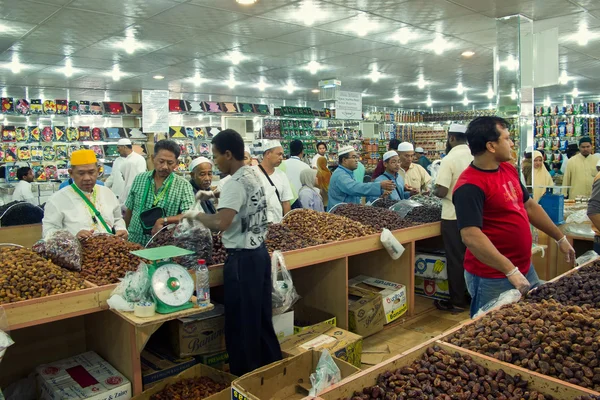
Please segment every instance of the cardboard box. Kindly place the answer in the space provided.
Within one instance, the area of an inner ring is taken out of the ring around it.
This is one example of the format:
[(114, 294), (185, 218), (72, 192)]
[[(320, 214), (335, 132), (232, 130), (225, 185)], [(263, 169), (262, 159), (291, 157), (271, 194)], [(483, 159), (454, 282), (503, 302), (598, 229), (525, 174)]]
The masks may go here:
[(370, 291), (355, 287), (350, 286), (348, 289), (348, 306), (349, 330), (364, 337), (368, 337), (384, 329), (385, 319), (381, 295)]
[(211, 367), (219, 369), (223, 369), (223, 366), (228, 364), (229, 358), (227, 351), (222, 351), (207, 355), (203, 355), (195, 356), (197, 362)]
[(337, 326), (337, 320), (335, 316), (329, 313), (312, 307), (300, 305), (294, 305), (294, 334), (311, 328), (316, 326), (329, 325), (333, 327)]
[(415, 255), (415, 276), (431, 279), (446, 280), (448, 279), (447, 270), (447, 262), (445, 256), (428, 253), (420, 253)]
[(284, 338), (293, 334), (294, 332), (294, 310), (278, 315), (274, 315), (272, 318), (274, 329), (278, 339), (281, 342)]
[(198, 364), (182, 372), (177, 375), (164, 380), (149, 389), (134, 397), (132, 400), (149, 400), (155, 394), (164, 389), (167, 385), (176, 383), (181, 380), (199, 377), (207, 377), (212, 379), (216, 382), (226, 384), (227, 388), (218, 393), (205, 398), (203, 400), (224, 400), (230, 398), (231, 388), (231, 384), (236, 377), (226, 372), (220, 371), (202, 364)]
[(155, 385), (160, 381), (178, 374), (187, 369), (197, 364), (197, 360), (193, 357), (179, 358), (172, 355), (168, 350), (148, 347), (141, 352), (142, 382), (145, 390)]
[(224, 327), (225, 321), (224, 310), (224, 306), (220, 304), (215, 304), (215, 308), (205, 313), (200, 313), (198, 316), (182, 318), (168, 322), (170, 332), (169, 337), (174, 354), (181, 358), (193, 355), (211, 354), (217, 352), (225, 350), (225, 340)]
[(446, 300), (450, 300), (449, 287), (448, 280), (434, 280), (421, 277), (415, 276), (415, 294), (434, 299)]
[(384, 310), (386, 323), (392, 322), (401, 317), (408, 310), (407, 295), (407, 291), (404, 285), (380, 279), (360, 275), (354, 278), (349, 281), (349, 286), (353, 286), (377, 293), (381, 294)]
[(46, 400), (63, 399), (78, 399), (99, 400), (112, 399), (129, 400), (132, 396), (132, 390), (130, 382), (120, 373), (96, 353), (91, 351), (73, 357), (37, 367), (37, 384), (38, 399)]
[[(316, 369), (321, 355), (321, 351), (308, 351), (293, 357), (282, 360), (245, 375), (232, 383), (231, 400), (253, 400), (282, 399), (291, 400), (302, 399), (308, 395), (311, 387), (310, 376)], [(334, 361), (340, 370), (342, 379), (354, 374), (360, 370), (356, 367), (334, 357)]]
[(285, 356), (294, 356), (312, 350), (327, 350), (334, 356), (340, 359), (348, 362), (360, 368), (361, 362), (363, 338), (360, 336), (344, 330), (340, 328), (333, 328), (327, 325), (316, 326), (289, 337), (281, 342), (281, 349)]

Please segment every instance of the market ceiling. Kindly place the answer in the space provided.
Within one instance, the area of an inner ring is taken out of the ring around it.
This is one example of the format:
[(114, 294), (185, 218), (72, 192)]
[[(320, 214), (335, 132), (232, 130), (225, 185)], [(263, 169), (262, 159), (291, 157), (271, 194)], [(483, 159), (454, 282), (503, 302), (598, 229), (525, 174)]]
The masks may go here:
[(537, 91), (536, 99), (551, 97), (553, 101), (562, 101), (576, 87), (580, 98), (600, 93), (600, 0), (298, 0), (258, 0), (255, 4), (242, 5), (233, 0), (36, 0), (0, 1), (0, 84), (9, 92), (16, 86), (75, 89), (79, 94), (88, 89), (121, 90), (166, 89), (203, 100), (210, 95), (216, 100), (239, 96), (239, 100), (263, 98), (268, 102), (283, 98), (290, 104), (318, 101), (315, 91), (319, 79), (336, 78), (341, 80), (343, 89), (364, 92), (363, 104), (425, 109), (428, 96), (436, 107), (452, 106), (456, 109), (487, 106), (492, 82), (492, 50), (496, 42), (496, 17), (520, 13), (534, 20), (537, 30), (559, 27), (560, 71), (566, 71), (565, 84)]

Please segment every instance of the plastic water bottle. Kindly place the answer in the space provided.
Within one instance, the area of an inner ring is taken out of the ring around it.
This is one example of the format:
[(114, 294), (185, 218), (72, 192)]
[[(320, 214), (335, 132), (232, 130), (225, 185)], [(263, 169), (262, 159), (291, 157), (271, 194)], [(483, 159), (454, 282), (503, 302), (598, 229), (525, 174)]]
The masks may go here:
[(195, 273), (196, 275), (196, 288), (197, 304), (202, 307), (210, 305), (210, 293), (209, 276), (209, 272), (206, 263), (204, 259), (200, 259), (198, 262), (198, 266)]

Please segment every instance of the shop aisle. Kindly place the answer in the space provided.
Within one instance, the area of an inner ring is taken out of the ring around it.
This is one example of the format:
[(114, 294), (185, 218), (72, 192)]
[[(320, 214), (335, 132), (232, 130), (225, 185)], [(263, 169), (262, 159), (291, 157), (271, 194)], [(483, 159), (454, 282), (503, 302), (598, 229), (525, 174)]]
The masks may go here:
[[(432, 338), (433, 338), (446, 331), (469, 319), (469, 310), (454, 314), (438, 310), (433, 304), (432, 300), (415, 295), (415, 316), (401, 320), (387, 327), (382, 331), (365, 339), (363, 343), (363, 353), (370, 351), (374, 351), (378, 352), (389, 346), (389, 354), (376, 353), (381, 355), (382, 361), (399, 354)], [(363, 370), (372, 366), (364, 363), (365, 359), (363, 356)]]

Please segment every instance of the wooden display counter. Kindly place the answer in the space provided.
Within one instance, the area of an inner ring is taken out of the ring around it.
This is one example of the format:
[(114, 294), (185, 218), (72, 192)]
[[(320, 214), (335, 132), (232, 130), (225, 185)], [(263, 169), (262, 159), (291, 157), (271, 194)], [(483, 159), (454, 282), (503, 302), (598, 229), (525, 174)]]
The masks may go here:
[(30, 248), (38, 241), (42, 238), (42, 224), (33, 224), (31, 225), (27, 225), (4, 227), (0, 227), (0, 243), (5, 243), (16, 244)]
[[(116, 285), (109, 285), (6, 305), (9, 329), (16, 344), (10, 347), (0, 367), (0, 387), (26, 376), (38, 365), (68, 357), (93, 349), (121, 372), (132, 382), (134, 394), (139, 394), (142, 390), (140, 354), (148, 340), (164, 321), (158, 321), (142, 325), (134, 323), (107, 309), (106, 301)], [(394, 231), (394, 236), (405, 246), (405, 253), (397, 260), (393, 261), (381, 244), (378, 235), (328, 244), (284, 253), (285, 263), (292, 274), (297, 291), (301, 297), (301, 303), (321, 309), (336, 316), (338, 327), (348, 328), (348, 280), (361, 274), (405, 285), (407, 289), (408, 316), (414, 313), (414, 268), (416, 243), (439, 237), (440, 233), (440, 222)], [(223, 285), (223, 265), (210, 267), (210, 279), (212, 287)]]

